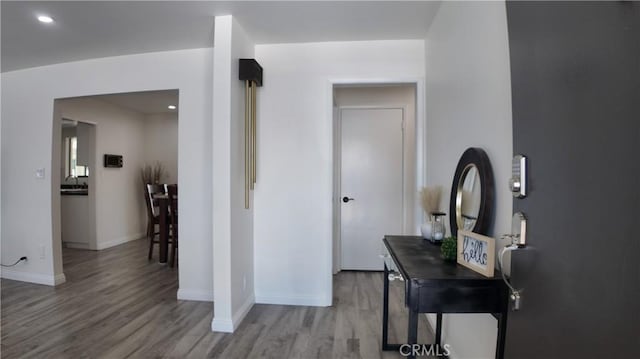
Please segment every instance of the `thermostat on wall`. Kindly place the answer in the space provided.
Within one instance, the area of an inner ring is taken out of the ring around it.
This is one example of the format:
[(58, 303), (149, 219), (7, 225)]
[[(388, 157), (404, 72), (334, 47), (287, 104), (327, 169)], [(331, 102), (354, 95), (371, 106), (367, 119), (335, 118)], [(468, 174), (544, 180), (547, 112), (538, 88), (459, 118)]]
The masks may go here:
[(104, 157), (104, 167), (109, 168), (119, 168), (123, 167), (123, 156), (121, 155), (105, 154)]

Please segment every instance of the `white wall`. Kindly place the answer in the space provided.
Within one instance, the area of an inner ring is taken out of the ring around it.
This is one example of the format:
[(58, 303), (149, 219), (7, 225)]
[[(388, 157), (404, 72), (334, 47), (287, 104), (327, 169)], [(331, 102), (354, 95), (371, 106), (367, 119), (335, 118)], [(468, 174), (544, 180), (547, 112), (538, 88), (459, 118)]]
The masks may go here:
[(178, 117), (176, 113), (160, 113), (156, 114), (150, 114), (145, 116), (143, 141), (144, 151), (144, 159), (147, 164), (152, 165), (159, 161), (163, 165), (167, 172), (167, 176), (163, 181), (167, 183), (177, 183), (178, 179)]
[[(496, 218), (490, 235), (497, 237), (504, 233), (509, 233), (512, 208), (512, 198), (506, 182), (510, 176), (512, 148), (511, 88), (506, 14), (504, 2), (443, 2), (427, 35), (426, 42), (427, 184), (443, 186), (442, 207), (448, 208), (449, 194), (456, 165), (463, 151), (469, 147), (481, 147), (486, 151), (493, 168), (495, 180)], [(459, 314), (444, 316), (443, 342), (451, 345), (452, 358), (494, 358), (496, 342), (496, 320), (488, 314)]]
[[(140, 173), (140, 169), (145, 162), (144, 142), (142, 141), (145, 136), (144, 116), (140, 113), (117, 106), (90, 97), (56, 100), (61, 116), (68, 119), (95, 124), (95, 156), (92, 161), (95, 165), (90, 168), (89, 198), (95, 207), (95, 245), (90, 249), (103, 249), (129, 241), (141, 238), (145, 235), (146, 217)], [(104, 154), (117, 154), (123, 156), (123, 168), (104, 168), (102, 158)], [(58, 141), (54, 146), (61, 146)]]
[[(3, 175), (3, 171), (2, 169), (4, 165), (4, 161), (2, 160), (1, 149), (4, 149), (3, 144), (2, 137), (2, 114), (4, 114), (3, 109), (2, 100), (3, 96), (2, 85), (2, 78), (0, 74), (0, 252), (2, 247), (2, 235), (3, 231), (2, 224), (3, 221), (4, 205), (1, 205), (3, 202), (2, 188), (3, 180), (2, 182)], [(5, 257), (0, 253), (0, 261), (4, 263)], [(0, 11), (0, 19), (1, 17), (1, 9)], [(1, 67), (1, 59), (0, 61), (0, 69)], [(1, 271), (0, 275), (2, 275)]]
[[(181, 245), (179, 253), (180, 279), (178, 297), (211, 301), (213, 297), (211, 227), (211, 180), (212, 166), (211, 149), (212, 49), (194, 49), (95, 59), (2, 73), (1, 114), (2, 212), (2, 262), (9, 262), (25, 254), (30, 258), (28, 262), (15, 267), (11, 273), (2, 272), (3, 276), (12, 276), (16, 279), (53, 284), (56, 273), (61, 275), (61, 266), (54, 269), (53, 252), (52, 190), (51, 174), (59, 169), (52, 170), (54, 99), (89, 95), (167, 89), (178, 89), (180, 97), (179, 161), (181, 165), (180, 211), (182, 215), (180, 230)], [(34, 171), (38, 168), (45, 168), (47, 177), (43, 180), (35, 178)], [(45, 258), (39, 259), (39, 247), (44, 246)]]
[(257, 185), (255, 193), (255, 218), (254, 227), (255, 249), (255, 289), (257, 302), (324, 306), (332, 304), (332, 154), (333, 150), (332, 97), (331, 81), (372, 82), (393, 79), (415, 79), (424, 76), (424, 42), (420, 40), (406, 40), (262, 45), (256, 45), (256, 59), (264, 68), (264, 86), (258, 93), (258, 120)]
[(251, 308), (255, 301), (254, 290), (254, 277), (253, 198), (250, 209), (245, 209), (245, 195), (244, 148), (245, 144), (244, 119), (244, 82), (238, 80), (238, 58), (254, 58), (254, 45), (236, 20), (231, 16), (219, 16), (215, 20), (214, 90), (213, 111), (214, 115), (213, 134), (214, 141), (213, 154), (213, 194), (214, 202), (213, 223), (214, 245), (214, 281), (215, 301), (212, 331), (233, 332)]

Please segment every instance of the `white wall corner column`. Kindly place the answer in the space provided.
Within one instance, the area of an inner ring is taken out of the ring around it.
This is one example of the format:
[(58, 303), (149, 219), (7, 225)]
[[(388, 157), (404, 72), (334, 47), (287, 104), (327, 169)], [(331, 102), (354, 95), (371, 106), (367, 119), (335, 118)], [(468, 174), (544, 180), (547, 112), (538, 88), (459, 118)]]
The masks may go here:
[(250, 199), (250, 208), (245, 210), (244, 203), (244, 144), (244, 82), (238, 80), (238, 59), (243, 58), (253, 58), (255, 46), (235, 19), (231, 16), (217, 16), (215, 20), (213, 75), (213, 230), (214, 316), (211, 327), (213, 331), (233, 332), (255, 303), (254, 288), (253, 208), (253, 198)]

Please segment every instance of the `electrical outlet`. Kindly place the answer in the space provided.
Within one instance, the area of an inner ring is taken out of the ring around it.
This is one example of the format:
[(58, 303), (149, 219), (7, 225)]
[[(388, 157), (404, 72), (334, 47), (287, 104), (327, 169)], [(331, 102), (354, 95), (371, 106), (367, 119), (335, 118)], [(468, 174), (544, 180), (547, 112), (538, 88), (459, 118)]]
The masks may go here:
[(45, 259), (45, 247), (44, 245), (40, 245), (39, 248), (39, 255), (40, 259)]

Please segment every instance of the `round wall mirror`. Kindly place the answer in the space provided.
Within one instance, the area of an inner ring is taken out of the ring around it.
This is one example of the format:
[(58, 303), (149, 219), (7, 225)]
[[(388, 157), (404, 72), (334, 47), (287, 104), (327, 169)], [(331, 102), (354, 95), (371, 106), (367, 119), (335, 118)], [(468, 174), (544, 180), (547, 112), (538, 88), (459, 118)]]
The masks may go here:
[(479, 172), (477, 168), (474, 164), (469, 164), (464, 170), (456, 192), (456, 216), (457, 228), (472, 231), (478, 218), (480, 208), (481, 192), (481, 186), (479, 176), (478, 177)]
[(492, 168), (486, 153), (481, 148), (469, 148), (463, 153), (457, 166), (452, 185), (450, 204), (450, 224), (452, 236), (457, 236), (458, 229), (470, 231), (480, 234), (487, 234), (492, 219), (494, 203), (494, 188)]

